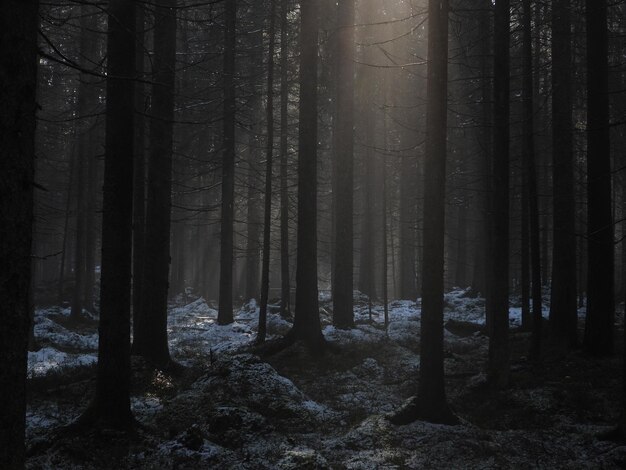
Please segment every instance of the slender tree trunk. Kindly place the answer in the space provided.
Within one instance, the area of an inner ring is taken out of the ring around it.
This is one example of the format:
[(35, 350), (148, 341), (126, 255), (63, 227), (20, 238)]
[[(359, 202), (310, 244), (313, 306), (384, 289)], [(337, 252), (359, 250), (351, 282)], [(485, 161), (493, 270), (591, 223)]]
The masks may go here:
[(428, 221), (424, 226), (424, 232), (422, 306), (422, 317), (420, 353), (420, 373), (418, 394), (412, 405), (394, 417), (391, 422), (402, 424), (418, 419), (439, 423), (453, 424), (459, 422), (447, 405), (445, 389), (443, 335), (444, 256), (445, 234), (445, 192), (447, 139), (448, 21), (448, 0), (429, 0), (429, 7), (427, 106), (427, 113), (424, 179), (424, 220)]
[[(374, 225), (374, 205), (375, 201), (373, 195), (375, 188), (375, 184), (374, 157), (373, 152), (375, 125), (374, 120), (371, 115), (372, 111), (368, 111), (365, 117), (365, 151), (363, 191), (364, 195), (364, 212), (361, 224), (360, 260), (359, 271), (359, 291), (366, 295), (372, 299), (376, 299), (376, 290), (374, 269), (375, 267), (375, 253), (374, 232), (372, 228)], [(365, 79), (367, 84), (372, 76), (368, 73), (368, 78)]]
[(552, 55), (553, 61), (552, 72), (553, 160), (552, 173), (554, 193), (553, 204), (553, 233), (551, 298), (550, 317), (550, 335), (555, 343), (564, 348), (571, 348), (577, 344), (577, 302), (576, 257), (572, 255), (576, 250), (575, 209), (573, 137), (572, 126), (572, 93), (571, 22), (570, 18), (571, 4), (570, 0), (554, 0), (552, 4)]
[(280, 242), (281, 264), (281, 306), (280, 313), (282, 317), (288, 317), (290, 313), (290, 300), (291, 296), (289, 256), (289, 200), (287, 171), (288, 167), (288, 123), (289, 119), (288, 112), (289, 87), (288, 78), (288, 56), (289, 52), (287, 41), (289, 5), (288, 0), (281, 0), (281, 33), (280, 37), (281, 45), (281, 61), (280, 65), (281, 73), (280, 81), (281, 93), (280, 126), (281, 131), (280, 142)]
[(531, 356), (538, 360), (541, 349), (542, 327), (542, 307), (540, 241), (538, 198), (535, 158), (534, 123), (534, 87), (532, 66), (533, 62), (532, 48), (531, 9), (531, 0), (523, 0), (523, 135), (524, 141), (522, 150), (524, 165), (523, 171), (525, 175), (526, 185), (525, 191), (527, 212), (527, 218), (526, 222), (528, 229), (527, 250), (529, 250), (530, 259), (526, 258), (526, 269), (530, 260), (532, 282), (532, 301), (533, 311)]
[(272, 177), (274, 134), (274, 60), (275, 38), (276, 6), (277, 0), (271, 0), (269, 34), (269, 46), (267, 70), (267, 97), (266, 120), (267, 127), (266, 144), (265, 204), (264, 211), (263, 254), (262, 265), (261, 298), (258, 332), (257, 341), (261, 342), (265, 340), (267, 325), (267, 308), (269, 296), (269, 285), (271, 246), (270, 247), (272, 202)]
[(75, 167), (76, 157), (75, 152), (70, 152), (70, 163), (67, 196), (65, 206), (65, 217), (63, 233), (62, 249), (61, 260), (59, 270), (58, 297), (57, 301), (59, 305), (63, 305), (65, 300), (65, 296), (66, 262), (68, 258), (68, 252), (69, 248), (68, 239), (69, 226), (72, 189), (74, 185), (75, 174)]
[(0, 172), (3, 176), (0, 191), (0, 300), (2, 306), (0, 339), (0, 468), (19, 469), (25, 466), (25, 436), (27, 352), (30, 323), (31, 248), (33, 223), (33, 188), (35, 152), (36, 95), (37, 81), (36, 74), (38, 15), (38, 1), (11, 0), (5, 3), (0, 20), (0, 59), (3, 69), (0, 75), (0, 101), (2, 105), (0, 116)]
[[(145, 345), (140, 345), (142, 337), (138, 330), (141, 324), (145, 324), (144, 311), (142, 307), (145, 247), (146, 172), (145, 143), (145, 131), (144, 104), (145, 84), (139, 80), (136, 84), (135, 107), (134, 167), (133, 210), (133, 274), (132, 295), (133, 303), (132, 307), (133, 317), (133, 353), (145, 349)], [(144, 59), (145, 31), (145, 10), (143, 4), (136, 4), (136, 20), (137, 26), (135, 47), (136, 63), (136, 76), (143, 81), (145, 70)]]
[(584, 343), (584, 347), (590, 354), (597, 355), (612, 354), (614, 349), (614, 252), (611, 180), (611, 165), (609, 111), (607, 0), (586, 0), (587, 48), (587, 71), (588, 75), (587, 104), (587, 125), (588, 225), (588, 275), (587, 308)]
[[(415, 186), (416, 164), (417, 156), (405, 153), (402, 157), (400, 178), (399, 227), (399, 288), (397, 293), (400, 299), (415, 300), (417, 296), (416, 255), (416, 210), (417, 192)], [(404, 147), (413, 146), (413, 138), (410, 131), (405, 128), (402, 132)], [(406, 76), (407, 80), (410, 80), (410, 76)]]
[[(388, 307), (389, 303), (388, 294), (388, 245), (387, 196), (387, 168), (385, 156), (383, 152), (382, 157), (382, 228), (382, 287), (383, 303), (384, 321), (385, 329), (387, 330), (389, 322), (389, 316)], [(387, 135), (385, 131), (385, 136)]]
[(236, 110), (235, 79), (236, 15), (237, 6), (235, 0), (226, 0), (225, 7), (225, 16), (226, 26), (225, 35), (224, 68), (223, 80), (224, 88), (223, 148), (222, 169), (221, 235), (219, 308), (218, 315), (218, 324), (225, 325), (233, 322), (233, 255), (234, 247), (233, 243), (234, 231), (234, 187), (235, 165), (235, 114)]
[(151, 255), (144, 258), (143, 293), (142, 306), (145, 314), (140, 317), (143, 321), (137, 331), (140, 347), (133, 351), (159, 366), (164, 366), (171, 362), (167, 339), (167, 305), (169, 281), (170, 253), (172, 157), (173, 147), (174, 97), (176, 41), (176, 14), (177, 0), (156, 0), (155, 7), (153, 84), (152, 88), (152, 108), (149, 122), (150, 128), (150, 163), (148, 172), (147, 199), (145, 227), (145, 251)]
[(504, 388), (509, 382), (509, 344), (508, 340), (509, 318), (509, 164), (509, 116), (510, 112), (509, 95), (510, 79), (509, 75), (510, 13), (510, 0), (496, 0), (495, 5), (494, 30), (494, 135), (492, 210), (492, 238), (491, 242), (493, 257), (491, 265), (490, 299), (487, 305), (490, 309), (492, 322), (489, 346), (488, 379), (495, 387)]
[(349, 328), (354, 326), (353, 302), (353, 181), (354, 133), (354, 79), (355, 67), (354, 63), (355, 47), (354, 36), (355, 4), (354, 0), (345, 0), (338, 3), (337, 53), (336, 57), (337, 83), (335, 137), (336, 174), (337, 178), (335, 201), (336, 211), (334, 241), (336, 252), (335, 256), (333, 304), (333, 324), (340, 328)]
[(317, 80), (319, 0), (311, 0), (301, 4), (300, 56), (299, 137), (298, 188), (298, 213), (296, 287), (296, 301), (293, 327), (289, 335), (293, 340), (303, 340), (314, 351), (319, 353), (324, 344), (319, 315), (317, 273), (317, 145), (318, 141), (317, 122), (318, 117), (317, 104)]
[(133, 47), (128, 47), (135, 41), (135, 4), (124, 0), (110, 0), (109, 5), (107, 56), (108, 55), (104, 193), (103, 212), (101, 290), (98, 358), (95, 399), (79, 420), (79, 424), (99, 424), (118, 429), (126, 429), (132, 426), (133, 420), (130, 405), (130, 320), (131, 290), (133, 170), (134, 148), (134, 83), (126, 78), (135, 74), (135, 52)]

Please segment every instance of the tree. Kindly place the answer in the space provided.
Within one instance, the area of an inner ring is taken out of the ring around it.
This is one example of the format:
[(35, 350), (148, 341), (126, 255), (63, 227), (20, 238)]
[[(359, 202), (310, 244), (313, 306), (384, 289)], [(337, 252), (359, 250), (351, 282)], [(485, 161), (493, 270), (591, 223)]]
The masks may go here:
[(25, 460), (25, 433), (27, 352), (30, 323), (31, 248), (33, 221), (33, 198), (34, 178), (37, 69), (36, 64), (37, 53), (38, 1), (11, 0), (5, 4), (0, 19), (0, 61), (3, 65), (0, 69), (0, 101), (3, 105), (0, 114), (0, 168), (2, 176), (0, 187), (0, 220), (2, 224), (0, 231), (0, 300), (2, 307), (0, 330), (0, 428), (0, 467), (8, 469), (23, 469)]
[[(541, 350), (542, 324), (542, 297), (539, 217), (535, 155), (534, 122), (534, 94), (532, 62), (532, 41), (531, 0), (523, 0), (523, 17), (522, 21), (523, 35), (523, 82), (522, 86), (523, 106), (523, 137), (524, 141), (522, 150), (524, 178), (525, 182), (524, 195), (527, 219), (522, 222), (528, 226), (529, 238), (526, 248), (529, 252), (532, 287), (532, 305), (533, 309), (532, 332), (532, 355), (537, 358)], [(525, 266), (528, 268), (528, 261)]]
[(509, 101), (510, 73), (509, 57), (510, 31), (510, 0), (496, 0), (494, 22), (494, 141), (492, 171), (492, 216), (491, 229), (492, 259), (490, 263), (490, 280), (489, 295), (487, 301), (488, 315), (491, 321), (489, 348), (488, 377), (489, 381), (498, 387), (504, 387), (508, 384), (509, 368), (508, 326), (509, 322), (509, 201), (509, 125), (510, 105)]
[(133, 191), (133, 232), (132, 295), (133, 303), (132, 307), (133, 321), (133, 351), (137, 347), (140, 334), (139, 329), (143, 321), (142, 317), (143, 313), (142, 301), (145, 247), (146, 177), (145, 135), (144, 101), (145, 85), (143, 80), (145, 71), (145, 57), (144, 53), (145, 41), (145, 12), (144, 5), (136, 4), (136, 18), (137, 26), (135, 47), (137, 80), (135, 98), (135, 138), (134, 149), (135, 153)]
[(167, 339), (167, 312), (168, 284), (170, 261), (170, 234), (173, 134), (176, 39), (176, 12), (177, 0), (157, 0), (155, 8), (153, 80), (152, 91), (152, 106), (150, 120), (150, 159), (147, 188), (148, 192), (144, 240), (147, 255), (143, 261), (142, 306), (143, 314), (137, 318), (142, 321), (136, 331), (134, 352), (143, 356), (158, 366), (164, 366), (171, 362)]
[(585, 350), (592, 355), (605, 355), (613, 353), (615, 304), (614, 297), (614, 251), (613, 228), (609, 112), (607, 0), (587, 0), (585, 14), (587, 29), (587, 167), (588, 229), (587, 233), (588, 247), (588, 282), (586, 319), (584, 341)]
[(128, 47), (135, 41), (135, 3), (124, 0), (110, 0), (108, 11), (107, 53), (108, 57), (106, 86), (107, 100), (106, 105), (105, 172), (103, 210), (99, 340), (95, 398), (78, 421), (78, 425), (96, 424), (117, 429), (129, 429), (134, 423), (130, 407), (130, 329), (133, 174), (134, 146), (134, 81), (127, 79), (135, 74), (135, 47)]
[(459, 422), (447, 405), (445, 390), (443, 338), (444, 250), (445, 216), (445, 190), (447, 139), (448, 13), (449, 7), (448, 0), (429, 0), (429, 18), (428, 47), (426, 146), (424, 174), (424, 220), (429, 221), (424, 226), (424, 248), (422, 269), (422, 317), (420, 353), (420, 374), (418, 394), (411, 404), (392, 417), (391, 421), (396, 424), (405, 424), (418, 419), (438, 423), (453, 424)]
[(288, 0), (281, 0), (281, 14), (280, 53), (281, 57), (280, 64), (280, 83), (281, 95), (280, 118), (280, 236), (281, 282), (281, 316), (286, 317), (290, 315), (290, 296), (291, 298), (289, 255), (289, 199), (287, 174), (288, 164), (288, 104), (289, 94), (288, 71), (288, 52), (287, 37), (289, 5)]
[(553, 225), (551, 301), (550, 310), (550, 336), (561, 347), (570, 348), (577, 344), (577, 296), (576, 257), (572, 255), (576, 250), (575, 209), (574, 164), (572, 122), (572, 90), (571, 25), (570, 12), (572, 8), (570, 0), (553, 0), (552, 5), (552, 138), (553, 169), (552, 174), (554, 196), (553, 201)]
[(318, 117), (317, 100), (317, 80), (319, 0), (310, 0), (301, 4), (300, 56), (299, 135), (298, 156), (298, 210), (296, 288), (296, 301), (293, 326), (288, 335), (289, 340), (302, 340), (314, 351), (319, 352), (324, 343), (319, 316), (317, 273), (317, 145), (318, 141), (317, 122)]
[(234, 187), (235, 165), (235, 126), (236, 112), (235, 79), (236, 17), (237, 8), (236, 0), (225, 0), (225, 19), (226, 23), (225, 36), (223, 85), (224, 89), (223, 141), (222, 156), (222, 180), (220, 270), (220, 278), (218, 323), (223, 325), (233, 323), (233, 286), (234, 214)]
[(270, 249), (272, 198), (272, 177), (274, 134), (274, 60), (275, 38), (276, 6), (276, 0), (271, 0), (269, 33), (269, 48), (267, 70), (267, 95), (266, 122), (267, 126), (265, 190), (263, 242), (262, 276), (261, 289), (261, 298), (258, 333), (257, 340), (261, 342), (265, 340), (266, 333), (267, 313), (267, 309), (269, 296), (270, 254)]
[[(80, 127), (78, 139), (77, 169), (76, 232), (74, 264), (75, 283), (71, 307), (71, 317), (75, 320), (81, 318), (83, 309), (94, 310), (93, 297), (95, 265), (94, 261), (95, 243), (94, 221), (95, 213), (95, 196), (96, 144), (95, 140), (96, 134), (98, 91), (96, 80), (90, 73), (81, 72), (78, 96), (78, 115), (80, 119)], [(80, 60), (82, 68), (88, 71), (90, 62), (97, 62), (98, 44), (92, 33), (97, 30), (97, 18), (92, 5), (81, 4), (80, 35)]]
[(335, 219), (335, 266), (333, 272), (333, 324), (340, 328), (348, 328), (354, 326), (353, 301), (353, 166), (354, 140), (354, 53), (355, 49), (354, 38), (355, 5), (353, 0), (343, 0), (338, 3), (338, 13), (336, 65), (337, 74), (336, 81), (337, 90), (336, 97), (336, 108), (334, 136), (337, 179), (335, 201), (336, 214)]

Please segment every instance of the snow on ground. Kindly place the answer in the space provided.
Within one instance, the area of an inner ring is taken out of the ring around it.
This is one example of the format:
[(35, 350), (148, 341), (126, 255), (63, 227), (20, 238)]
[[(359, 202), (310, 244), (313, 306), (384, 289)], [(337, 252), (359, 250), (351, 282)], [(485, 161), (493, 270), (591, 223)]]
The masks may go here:
[[(457, 289), (445, 295), (445, 320), (474, 323), (476, 331), (460, 334), (454, 330), (444, 332), (449, 399), (463, 420), (462, 426), (450, 427), (417, 422), (407, 426), (393, 426), (384, 418), (417, 390), (421, 309), (419, 301), (394, 301), (389, 304), (389, 325), (385, 332), (383, 305), (369, 305), (367, 297), (355, 292), (355, 329), (344, 330), (333, 327), (327, 313), (322, 314), (323, 335), (339, 350), (320, 362), (298, 345), (264, 360), (249, 352), (257, 331), (258, 307), (254, 301), (243, 305), (232, 325), (217, 326), (217, 312), (203, 299), (176, 299), (170, 306), (167, 326), (173, 359), (198, 371), (192, 382), (178, 390), (169, 376), (157, 372), (152, 381), (160, 386), (134, 392), (131, 402), (133, 413), (149, 430), (135, 449), (126, 447), (114, 461), (100, 440), (95, 441), (93, 452), (70, 452), (61, 445), (50, 451), (33, 452), (29, 468), (256, 468), (262, 469), (333, 468), (358, 469), (391, 468), (608, 468), (626, 460), (626, 448), (596, 441), (592, 436), (607, 427), (604, 412), (612, 406), (606, 383), (600, 400), (587, 377), (569, 391), (556, 381), (534, 384), (535, 376), (516, 365), (526, 385), (486, 398), (481, 390), (488, 340), (479, 330), (484, 324), (484, 299), (472, 297), (467, 290)], [(95, 363), (98, 337), (94, 331), (73, 331), (56, 322), (68, 312), (51, 309), (37, 311), (35, 335), (45, 348), (29, 355), (29, 370), (34, 378)], [(52, 429), (68, 422), (81, 411), (74, 398), (85, 394), (89, 384), (61, 389), (61, 399), (42, 399), (29, 405), (27, 434), (31, 442), (41, 442)], [(268, 314), (269, 338), (284, 335), (291, 326), (272, 305)], [(521, 310), (513, 299), (510, 311), (511, 326), (519, 325)], [(321, 312), (328, 312), (330, 298), (323, 292), (320, 296)], [(582, 368), (572, 362), (572, 376)], [(595, 373), (595, 363), (584, 366)]]
[[(259, 308), (255, 301), (248, 302), (236, 314), (234, 323), (223, 326), (217, 325), (217, 311), (209, 306), (202, 297), (188, 302), (180, 296), (170, 307), (168, 318), (168, 334), (173, 357), (185, 365), (189, 365), (191, 358), (200, 358), (237, 350), (254, 340), (258, 324)], [(389, 323), (387, 334), (380, 328), (384, 325), (384, 308), (379, 304), (368, 305), (368, 298), (355, 290), (355, 321), (357, 328), (350, 330), (338, 330), (326, 321), (323, 332), (327, 339), (341, 344), (354, 343), (376, 343), (386, 339), (405, 344), (415, 344), (419, 337), (421, 312), (420, 301), (395, 300), (389, 303)], [(36, 310), (34, 331), (36, 339), (47, 344), (41, 352), (29, 353), (29, 376), (40, 376), (64, 368), (72, 368), (93, 364), (98, 340), (97, 333), (82, 334), (69, 330), (51, 318), (55, 316), (69, 316), (69, 309), (52, 308)], [(445, 295), (444, 321), (451, 319), (485, 325), (484, 298), (472, 297), (467, 289), (456, 289)], [(278, 306), (270, 306), (268, 317), (268, 338), (284, 335), (292, 324), (275, 313)], [(510, 326), (519, 326), (521, 322), (521, 308), (513, 304), (510, 308)], [(320, 294), (321, 306), (331, 303), (329, 293), (323, 290)], [(544, 317), (548, 315), (548, 307), (544, 306)]]

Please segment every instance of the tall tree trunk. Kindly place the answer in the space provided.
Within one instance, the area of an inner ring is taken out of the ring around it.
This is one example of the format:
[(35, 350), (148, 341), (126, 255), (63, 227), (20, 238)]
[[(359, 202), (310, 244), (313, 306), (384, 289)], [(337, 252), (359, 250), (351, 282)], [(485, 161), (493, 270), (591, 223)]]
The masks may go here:
[[(375, 186), (374, 152), (373, 151), (374, 143), (375, 123), (372, 115), (373, 111), (371, 110), (366, 113), (364, 127), (365, 137), (364, 176), (364, 180), (362, 185), (364, 196), (364, 213), (362, 218), (361, 227), (360, 259), (359, 270), (359, 291), (372, 299), (376, 299), (375, 268), (375, 246), (373, 226), (374, 226), (374, 208), (375, 200), (372, 196), (376, 189)], [(371, 74), (367, 73), (368, 78), (364, 79), (367, 87), (370, 82)]]
[(289, 200), (287, 172), (288, 166), (288, 123), (289, 119), (288, 112), (289, 87), (288, 78), (288, 56), (289, 52), (287, 43), (289, 4), (289, 0), (281, 0), (281, 33), (280, 37), (281, 45), (280, 51), (281, 57), (280, 67), (281, 71), (280, 81), (281, 93), (280, 126), (281, 131), (280, 142), (280, 247), (281, 269), (281, 306), (280, 313), (282, 317), (288, 317), (290, 313), (290, 300), (291, 296), (289, 256)]
[(235, 0), (226, 0), (225, 7), (225, 18), (226, 24), (225, 35), (224, 68), (223, 80), (224, 92), (223, 141), (221, 218), (220, 279), (218, 324), (225, 325), (233, 322), (233, 278), (234, 194), (235, 158), (235, 117), (236, 110), (235, 79), (236, 15), (237, 6)]
[(336, 210), (335, 221), (334, 245), (336, 250), (333, 277), (334, 288), (333, 297), (333, 324), (340, 328), (349, 328), (354, 326), (353, 301), (353, 184), (354, 124), (354, 78), (355, 68), (354, 61), (355, 47), (354, 36), (355, 4), (354, 0), (342, 0), (338, 5), (337, 51), (336, 56), (337, 83), (335, 127), (335, 149), (337, 182), (336, 186), (335, 205)]
[(36, 73), (38, 16), (38, 1), (11, 0), (4, 4), (3, 12), (0, 16), (0, 60), (3, 65), (0, 74), (0, 100), (2, 107), (0, 114), (0, 170), (2, 177), (0, 193), (0, 301), (2, 308), (0, 338), (0, 467), (8, 469), (24, 468), (25, 461), (25, 433), (27, 353), (30, 319), (31, 246), (33, 223), (33, 193), (35, 138), (36, 91), (37, 85)]
[(136, 75), (139, 79), (136, 84), (135, 105), (134, 163), (133, 192), (133, 260), (132, 271), (133, 281), (132, 286), (133, 340), (133, 352), (145, 348), (140, 344), (142, 337), (138, 330), (146, 322), (143, 318), (144, 312), (142, 305), (143, 297), (142, 293), (144, 272), (145, 246), (146, 177), (145, 138), (144, 98), (146, 88), (143, 82), (145, 71), (144, 59), (145, 35), (145, 12), (144, 5), (136, 4), (136, 40), (135, 44), (136, 66)]
[(134, 351), (160, 367), (169, 364), (170, 357), (167, 339), (167, 305), (169, 281), (170, 254), (172, 166), (176, 40), (176, 14), (177, 0), (156, 0), (155, 7), (153, 84), (152, 89), (152, 106), (149, 123), (150, 127), (150, 163), (148, 172), (147, 199), (145, 229), (145, 251), (151, 255), (144, 258), (143, 293), (142, 305), (145, 314), (141, 316), (142, 323), (137, 330), (139, 345)]
[(491, 311), (490, 316), (492, 321), (490, 334), (488, 372), (488, 380), (497, 387), (506, 387), (509, 379), (509, 344), (508, 340), (509, 316), (509, 162), (509, 122), (510, 106), (509, 102), (510, 72), (509, 58), (510, 30), (510, 0), (496, 0), (495, 5), (494, 30), (494, 133), (492, 207), (492, 238), (491, 242), (493, 255), (491, 262), (489, 298), (487, 306)]
[(271, 217), (272, 205), (272, 176), (274, 133), (274, 60), (275, 38), (276, 6), (277, 0), (271, 0), (270, 18), (268, 36), (269, 34), (269, 46), (267, 70), (267, 97), (266, 120), (267, 129), (266, 142), (266, 162), (265, 185), (263, 248), (261, 292), (261, 299), (258, 332), (257, 341), (261, 342), (266, 339), (267, 309), (269, 294), (270, 256)]
[(394, 417), (391, 421), (400, 424), (419, 419), (437, 423), (455, 424), (457, 420), (447, 405), (445, 389), (443, 335), (444, 256), (445, 234), (445, 193), (447, 140), (448, 21), (448, 0), (429, 0), (428, 62), (425, 161), (424, 176), (424, 221), (424, 240), (422, 280), (422, 319), (420, 353), (420, 373), (418, 395), (411, 405)]
[[(402, 158), (400, 179), (399, 238), (399, 284), (398, 295), (400, 299), (408, 299), (413, 300), (417, 299), (416, 258), (416, 202), (415, 177), (417, 173), (416, 166), (416, 156), (412, 155), (403, 155)], [(406, 128), (403, 132), (404, 135), (408, 134)]]
[(550, 314), (550, 336), (560, 347), (571, 348), (577, 344), (577, 298), (576, 259), (573, 255), (576, 251), (575, 208), (574, 165), (572, 119), (572, 93), (571, 22), (570, 18), (571, 4), (570, 0), (554, 0), (552, 4), (552, 66), (553, 170), (552, 174), (554, 191), (553, 204), (553, 233), (551, 299)]
[(130, 324), (132, 237), (132, 221), (134, 138), (134, 82), (127, 79), (135, 73), (135, 52), (133, 47), (129, 47), (135, 40), (135, 3), (124, 0), (110, 0), (109, 7), (107, 53), (108, 57), (105, 156), (102, 244), (101, 290), (98, 359), (95, 399), (79, 420), (79, 424), (102, 424), (117, 429), (126, 429), (132, 426), (133, 420), (130, 405)]
[(526, 268), (530, 260), (532, 284), (532, 302), (533, 310), (531, 355), (537, 360), (541, 349), (542, 327), (542, 304), (541, 265), (537, 179), (535, 160), (534, 117), (534, 93), (531, 16), (531, 0), (523, 0), (523, 137), (524, 141), (522, 150), (524, 165), (523, 171), (525, 175), (526, 186), (525, 190), (527, 213), (526, 225), (528, 229), (527, 250), (529, 249), (530, 259), (526, 259)]
[(319, 0), (312, 0), (301, 3), (300, 59), (299, 133), (298, 192), (298, 211), (296, 289), (296, 302), (293, 328), (289, 334), (291, 339), (302, 340), (314, 351), (318, 352), (324, 343), (319, 316), (318, 299), (317, 258), (317, 125), (318, 114), (317, 105), (317, 80)]
[(603, 0), (586, 0), (587, 48), (587, 87), (587, 124), (588, 226), (588, 276), (587, 309), (584, 342), (584, 347), (590, 354), (597, 355), (612, 354), (614, 349), (614, 252), (611, 180), (610, 128), (609, 121), (607, 1)]

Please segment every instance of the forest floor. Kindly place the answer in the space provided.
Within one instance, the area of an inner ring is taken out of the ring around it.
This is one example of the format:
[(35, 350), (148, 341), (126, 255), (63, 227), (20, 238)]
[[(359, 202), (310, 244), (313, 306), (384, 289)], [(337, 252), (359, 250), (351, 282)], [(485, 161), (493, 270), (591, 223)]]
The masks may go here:
[[(488, 339), (483, 333), (484, 301), (458, 289), (446, 295), (445, 363), (448, 399), (462, 424), (452, 427), (421, 422), (395, 427), (385, 418), (416, 392), (419, 368), (420, 307), (415, 302), (397, 301), (390, 304), (390, 326), (384, 330), (382, 306), (374, 303), (371, 310), (363, 297), (358, 295), (355, 310), (357, 328), (337, 331), (330, 323), (330, 302), (322, 295), (321, 310), (325, 338), (334, 346), (319, 358), (297, 344), (268, 357), (260, 357), (253, 346), (258, 310), (254, 301), (244, 306), (231, 326), (216, 325), (217, 311), (201, 299), (179, 297), (171, 305), (168, 323), (172, 357), (187, 368), (175, 377), (149, 368), (141, 360), (133, 359), (133, 413), (141, 424), (132, 435), (107, 431), (93, 431), (77, 436), (59, 431), (78, 417), (93, 395), (97, 340), (96, 318), (72, 324), (64, 307), (37, 310), (35, 333), (42, 350), (29, 355), (29, 405), (27, 415), (28, 468), (71, 469), (111, 469), (134, 468), (168, 469), (233, 468), (263, 469), (488, 468), (626, 468), (626, 446), (598, 439), (597, 435), (608, 430), (617, 420), (620, 407), (621, 375), (620, 354), (608, 359), (591, 359), (577, 351), (566, 355), (546, 354), (539, 366), (528, 361), (529, 334), (519, 329), (520, 308), (511, 302), (511, 388), (494, 392), (484, 386)], [(290, 323), (270, 311), (268, 326), (271, 339), (288, 332)], [(623, 314), (617, 318), (622, 329)]]

